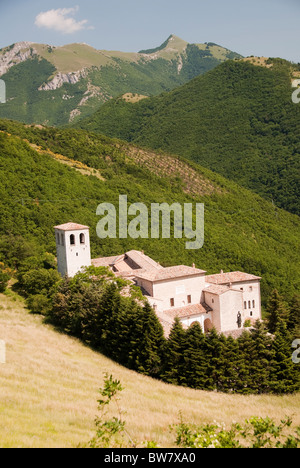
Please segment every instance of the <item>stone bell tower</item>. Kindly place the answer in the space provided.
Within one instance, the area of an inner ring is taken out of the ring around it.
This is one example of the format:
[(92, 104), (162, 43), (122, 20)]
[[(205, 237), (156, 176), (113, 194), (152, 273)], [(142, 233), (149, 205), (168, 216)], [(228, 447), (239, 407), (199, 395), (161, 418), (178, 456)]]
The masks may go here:
[(74, 277), (83, 267), (91, 266), (90, 240), (89, 233), (89, 227), (70, 222), (66, 224), (55, 226), (55, 231), (57, 255), (58, 271), (62, 276)]

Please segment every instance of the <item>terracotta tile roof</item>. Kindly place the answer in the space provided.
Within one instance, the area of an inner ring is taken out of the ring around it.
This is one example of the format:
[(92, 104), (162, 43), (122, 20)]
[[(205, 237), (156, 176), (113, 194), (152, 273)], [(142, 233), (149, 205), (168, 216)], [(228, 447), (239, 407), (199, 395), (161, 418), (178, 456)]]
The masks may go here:
[(176, 308), (169, 309), (164, 311), (164, 314), (175, 319), (175, 317), (184, 318), (184, 317), (195, 316), (197, 315), (206, 313), (212, 310), (207, 304), (203, 303), (199, 304), (197, 304), (185, 306), (184, 307)]
[(145, 271), (136, 271), (136, 277), (147, 280), (152, 281), (157, 281), (169, 279), (173, 279), (188, 276), (201, 275), (205, 273), (205, 271), (196, 268), (190, 267), (183, 265), (174, 266), (165, 268), (159, 269), (161, 270)]
[(104, 266), (107, 267), (113, 265), (114, 261), (120, 257), (118, 256), (112, 256), (110, 257), (102, 257), (94, 259), (92, 259), (92, 265), (96, 267), (100, 266)]
[(135, 263), (142, 269), (153, 269), (157, 270), (159, 269), (163, 269), (163, 267), (158, 263), (148, 256), (144, 254), (144, 252), (132, 250), (127, 252), (126, 252), (125, 256), (131, 260)]
[(242, 272), (236, 271), (238, 272), (219, 273), (221, 274), (210, 275), (205, 278), (207, 283), (218, 284), (228, 284), (238, 282), (258, 280), (262, 279), (261, 278), (257, 276), (250, 274)]
[(203, 292), (212, 294), (216, 295), (220, 295), (229, 291), (232, 291), (241, 293), (241, 291), (233, 289), (227, 286), (216, 284), (212, 284), (203, 289)]
[(68, 223), (56, 226), (55, 225), (55, 229), (57, 229), (65, 231), (72, 230), (76, 230), (89, 229), (89, 227), (84, 225), (82, 225), (75, 223), (70, 222)]

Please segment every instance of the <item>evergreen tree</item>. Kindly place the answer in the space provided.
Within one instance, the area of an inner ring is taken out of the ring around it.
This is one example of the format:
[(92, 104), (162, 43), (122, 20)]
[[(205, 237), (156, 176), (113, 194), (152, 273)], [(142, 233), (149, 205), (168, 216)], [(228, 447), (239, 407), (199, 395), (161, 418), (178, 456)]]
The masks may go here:
[(299, 390), (300, 376), (300, 372), (299, 365), (293, 363), (291, 356), (291, 346), (292, 340), (291, 335), (288, 331), (285, 322), (281, 320), (278, 325), (272, 347), (274, 355), (273, 358), (273, 363), (270, 376), (271, 388), (273, 392), (279, 394), (288, 393), (292, 393)]
[(144, 374), (153, 376), (154, 377), (159, 375), (162, 363), (162, 352), (165, 340), (163, 329), (155, 313), (148, 302), (144, 307), (138, 306), (136, 310), (136, 318), (134, 322), (134, 327), (132, 335), (129, 338), (130, 347), (129, 356), (132, 368)]
[(207, 367), (208, 363), (205, 351), (205, 336), (199, 323), (197, 322), (190, 326), (186, 333), (186, 337), (184, 353), (184, 360), (185, 364), (184, 369), (184, 374), (185, 384), (190, 387), (198, 389), (206, 389), (207, 382)]
[(271, 370), (271, 366), (273, 362), (272, 347), (272, 339), (268, 334), (262, 322), (258, 320), (255, 324), (254, 328), (251, 333), (251, 337), (249, 349), (249, 374), (251, 385), (251, 391), (258, 394), (270, 392), (270, 381), (269, 381)]
[(287, 324), (288, 330), (292, 333), (292, 337), (297, 339), (300, 335), (300, 294), (296, 294), (292, 299), (290, 306), (289, 316)]
[(239, 371), (240, 361), (239, 348), (238, 341), (230, 336), (225, 339), (224, 335), (220, 337), (223, 347), (223, 351), (222, 355), (223, 367), (220, 377), (219, 390), (226, 392), (235, 392), (239, 378)]
[(275, 333), (278, 324), (280, 319), (287, 320), (289, 313), (287, 305), (279, 294), (277, 290), (273, 290), (269, 298), (268, 303), (266, 308), (268, 324), (268, 328), (271, 333)]
[(237, 378), (235, 389), (237, 393), (248, 394), (252, 393), (251, 371), (250, 366), (251, 362), (250, 358), (250, 354), (252, 345), (252, 338), (250, 332), (245, 330), (242, 334), (238, 339), (238, 356), (237, 360), (238, 374), (238, 380)]
[(166, 343), (163, 358), (163, 367), (161, 376), (163, 380), (169, 383), (177, 385), (185, 385), (184, 371), (185, 365), (184, 357), (184, 353), (186, 338), (186, 333), (179, 318), (176, 317), (168, 339)]
[(207, 390), (213, 390), (222, 388), (222, 375), (224, 367), (224, 358), (223, 354), (224, 350), (224, 335), (221, 339), (218, 334), (214, 327), (206, 336), (205, 344), (206, 354), (208, 360), (207, 373)]

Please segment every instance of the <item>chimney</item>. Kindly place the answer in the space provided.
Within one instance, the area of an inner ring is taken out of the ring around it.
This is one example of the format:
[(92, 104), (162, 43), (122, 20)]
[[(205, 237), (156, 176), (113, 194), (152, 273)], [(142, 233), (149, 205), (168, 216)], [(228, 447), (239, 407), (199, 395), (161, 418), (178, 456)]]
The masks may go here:
[(194, 262), (192, 266), (194, 270), (196, 267)]
[(225, 272), (222, 270), (221, 269), (220, 274), (223, 274)]

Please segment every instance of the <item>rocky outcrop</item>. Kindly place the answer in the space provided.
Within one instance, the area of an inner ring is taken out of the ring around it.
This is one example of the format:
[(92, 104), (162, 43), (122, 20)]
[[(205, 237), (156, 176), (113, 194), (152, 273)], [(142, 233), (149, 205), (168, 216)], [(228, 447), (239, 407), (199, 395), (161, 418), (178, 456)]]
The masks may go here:
[(25, 61), (31, 57), (37, 55), (36, 50), (32, 47), (33, 43), (31, 42), (19, 42), (3, 49), (0, 52), (0, 76), (4, 75), (9, 69), (15, 65)]
[(52, 80), (45, 84), (44, 84), (38, 88), (40, 92), (41, 91), (55, 90), (59, 88), (65, 84), (65, 83), (72, 84), (76, 84), (80, 79), (85, 78), (88, 74), (88, 73), (87, 69), (83, 69), (75, 72), (65, 73), (58, 72), (52, 79)]

